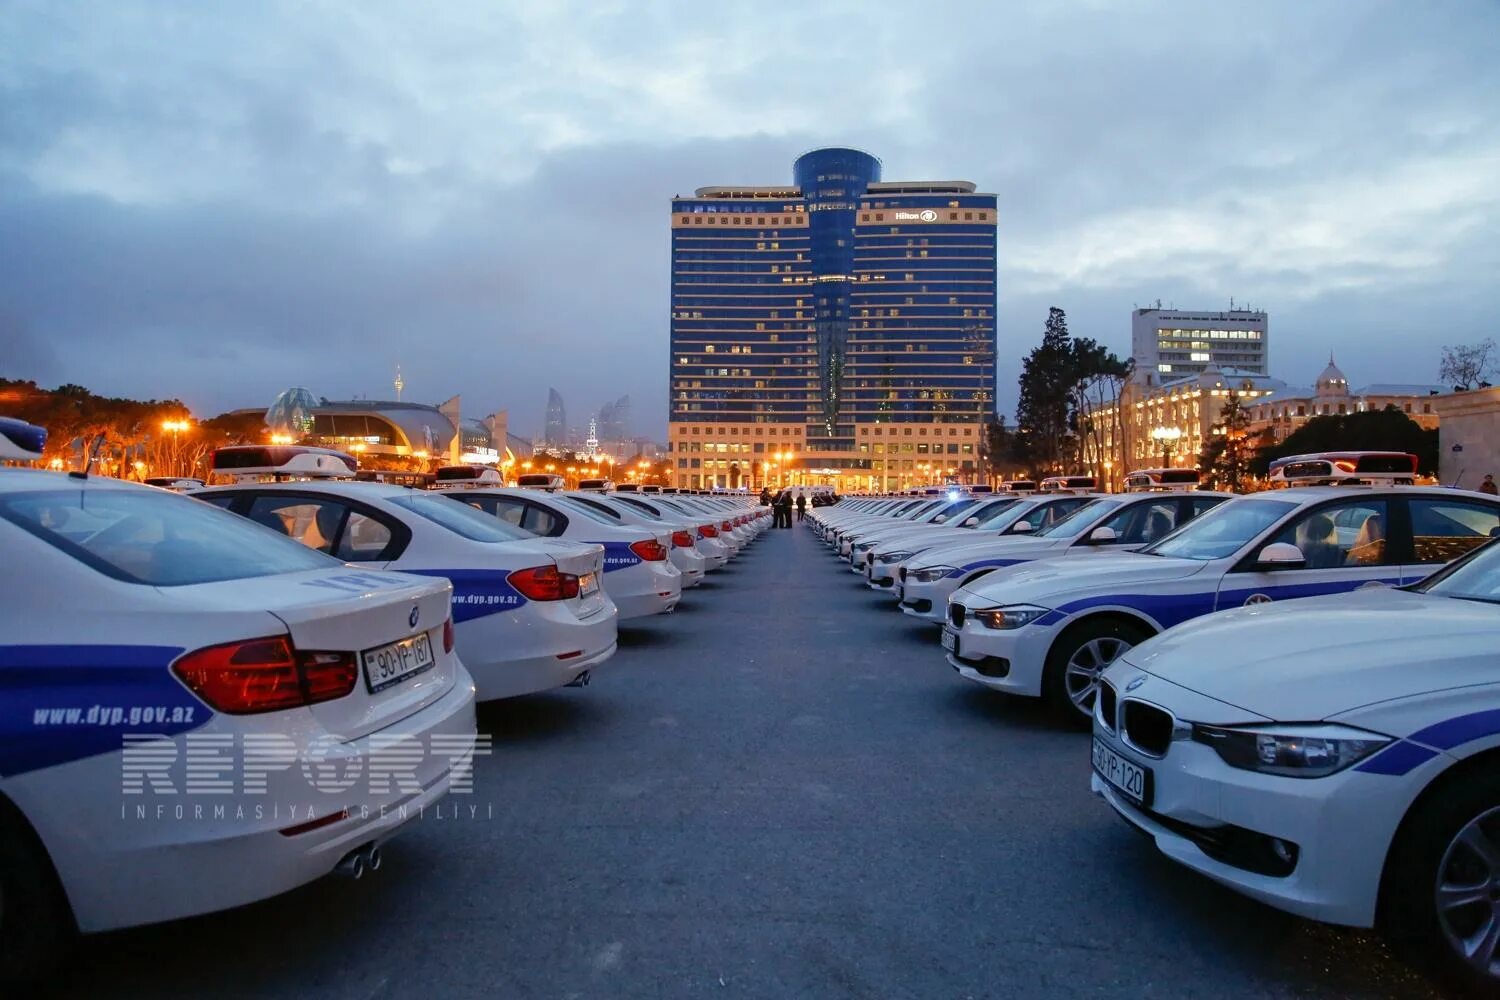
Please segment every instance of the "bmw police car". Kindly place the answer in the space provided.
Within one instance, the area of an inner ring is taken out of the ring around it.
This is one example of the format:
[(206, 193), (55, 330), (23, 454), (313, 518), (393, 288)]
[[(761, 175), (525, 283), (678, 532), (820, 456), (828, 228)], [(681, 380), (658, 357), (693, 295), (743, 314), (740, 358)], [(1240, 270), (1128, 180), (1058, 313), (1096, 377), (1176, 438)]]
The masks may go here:
[(707, 568), (705, 555), (697, 549), (695, 527), (683, 521), (667, 521), (622, 503), (601, 492), (581, 490), (565, 494), (570, 498), (623, 525), (637, 525), (654, 529), (663, 528), (671, 532), (670, 560), (682, 572), (682, 584), (685, 589), (701, 584)]
[(886, 526), (874, 525), (849, 533), (850, 545), (848, 555), (851, 570), (856, 573), (865, 573), (869, 555), (878, 546), (889, 540), (897, 540), (934, 531), (944, 526), (962, 523), (965, 514), (975, 508), (980, 501), (970, 497), (938, 503), (909, 521), (902, 521)]
[[(23, 977), (51, 957), (71, 929), (93, 932), (201, 914), (276, 895), (339, 869), (354, 875), (379, 865), (381, 843), (444, 796), (473, 755), (474, 686), (454, 650), (447, 580), (356, 569), (200, 502), (147, 486), (73, 473), (6, 468), (0, 471), (0, 587), (6, 598), (0, 636), (0, 933), (5, 976)], [(318, 775), (371, 775), (394, 747), (410, 748), (389, 781), (322, 781)]]
[(440, 489), (442, 493), (502, 521), (537, 536), (601, 545), (604, 550), (602, 586), (619, 610), (619, 621), (671, 612), (681, 600), (682, 574), (668, 559), (672, 533), (664, 527), (656, 529), (623, 525), (569, 497), (535, 490), (478, 485), (472, 488)]
[(1100, 553), (1089, 559), (1047, 559), (983, 577), (951, 595), (943, 639), (949, 663), (965, 678), (1007, 693), (1045, 697), (1057, 707), (1071, 707), (1079, 720), (1091, 714), (1098, 674), (1123, 651), (1158, 632), (1209, 612), (1246, 605), (1348, 591), (1364, 586), (1411, 583), (1484, 541), (1500, 522), (1500, 502), (1485, 495), (1438, 488), (1341, 486), (1285, 489), (1227, 501), (1136, 553)]
[(634, 509), (652, 518), (669, 522), (677, 518), (684, 518), (688, 524), (695, 526), (696, 535), (695, 546), (705, 557), (705, 569), (710, 572), (720, 569), (735, 556), (735, 549), (728, 538), (721, 536), (722, 519), (699, 510), (692, 511), (667, 504), (663, 497), (616, 492), (607, 494), (607, 499), (626, 508)]
[(992, 536), (947, 544), (916, 553), (876, 552), (877, 561), (905, 555), (890, 571), (896, 576), (901, 610), (911, 616), (940, 623), (946, 618), (949, 595), (991, 573), (1037, 560), (1067, 555), (1092, 554), (1138, 548), (1155, 540), (1231, 497), (1228, 493), (1187, 492), (1172, 494), (1120, 494), (1102, 498), (1086, 497), (1070, 513), (1032, 534)]
[(1029, 539), (1098, 498), (1092, 495), (1057, 494), (1053, 493), (998, 500), (984, 512), (979, 523), (970, 525), (967, 520), (953, 529), (920, 534), (907, 533), (885, 537), (866, 554), (865, 579), (872, 588), (899, 594), (900, 570), (908, 562), (927, 561), (928, 553)]
[[(1125, 652), (1103, 675), (1094, 720), (1092, 789), (1169, 858), (1260, 901), (1312, 919), (1386, 930), (1483, 996), (1500, 994), (1500, 683), (1495, 656), (1500, 634), (1500, 547), (1488, 545), (1413, 587), (1246, 607), (1197, 619)], [(1485, 534), (1448, 534), (1446, 520), (1479, 532), (1494, 521), (1494, 510), (1461, 493), (1442, 500), (1430, 494), (1405, 501), (1417, 534), (1405, 557), (1439, 558)]]
[[(603, 554), (600, 546), (539, 538), (439, 494), (379, 483), (325, 478), (318, 481), (248, 482), (198, 491), (194, 497), (240, 515), (347, 563), (450, 579), (457, 647), (475, 681), (480, 701), (517, 696), (584, 682), (616, 651), (618, 612), (602, 588)], [(216, 475), (230, 468), (247, 480), (285, 466), (299, 450), (282, 462), (261, 467), (247, 466), (247, 456), (271, 458), (268, 448), (237, 445), (214, 453)]]

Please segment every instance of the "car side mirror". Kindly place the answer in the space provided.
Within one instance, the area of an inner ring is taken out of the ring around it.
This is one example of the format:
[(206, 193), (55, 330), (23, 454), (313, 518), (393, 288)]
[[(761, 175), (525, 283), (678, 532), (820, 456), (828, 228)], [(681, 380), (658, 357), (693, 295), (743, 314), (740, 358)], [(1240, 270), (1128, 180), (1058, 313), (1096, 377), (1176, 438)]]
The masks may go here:
[(977, 525), (980, 519), (976, 516), (967, 518), (962, 524), (961, 527), (971, 527)]
[(1029, 533), (1034, 531), (1035, 529), (1031, 522), (1022, 520), (1016, 523), (1010, 529), (1012, 533)]
[(1088, 543), (1096, 545), (1105, 545), (1115, 543), (1118, 539), (1117, 533), (1113, 528), (1106, 526), (1099, 526), (1092, 530), (1088, 536)]
[(1259, 568), (1268, 569), (1284, 569), (1300, 567), (1306, 565), (1306, 558), (1302, 551), (1294, 544), (1278, 542), (1269, 544), (1262, 549), (1256, 564)]

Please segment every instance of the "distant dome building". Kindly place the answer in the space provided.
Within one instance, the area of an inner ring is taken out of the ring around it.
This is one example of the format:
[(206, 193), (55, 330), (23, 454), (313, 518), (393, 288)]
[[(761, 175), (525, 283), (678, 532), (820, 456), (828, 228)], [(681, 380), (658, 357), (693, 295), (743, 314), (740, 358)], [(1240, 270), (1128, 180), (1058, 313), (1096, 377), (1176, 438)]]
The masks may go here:
[(314, 411), (319, 404), (309, 390), (303, 387), (292, 387), (281, 392), (266, 412), (265, 423), (273, 434), (297, 437), (312, 430)]

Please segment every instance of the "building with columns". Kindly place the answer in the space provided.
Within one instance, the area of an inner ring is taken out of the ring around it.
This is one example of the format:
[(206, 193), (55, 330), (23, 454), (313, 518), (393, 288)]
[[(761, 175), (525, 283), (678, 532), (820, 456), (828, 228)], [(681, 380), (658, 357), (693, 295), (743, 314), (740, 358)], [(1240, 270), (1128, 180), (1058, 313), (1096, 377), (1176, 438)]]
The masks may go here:
[(1271, 439), (1279, 443), (1315, 416), (1322, 416), (1381, 410), (1392, 407), (1405, 413), (1425, 429), (1437, 428), (1440, 418), (1435, 399), (1448, 391), (1444, 387), (1433, 384), (1377, 383), (1351, 389), (1347, 378), (1330, 355), (1329, 363), (1311, 387), (1282, 387), (1262, 397), (1251, 408), (1250, 434), (1259, 435), (1268, 432)]

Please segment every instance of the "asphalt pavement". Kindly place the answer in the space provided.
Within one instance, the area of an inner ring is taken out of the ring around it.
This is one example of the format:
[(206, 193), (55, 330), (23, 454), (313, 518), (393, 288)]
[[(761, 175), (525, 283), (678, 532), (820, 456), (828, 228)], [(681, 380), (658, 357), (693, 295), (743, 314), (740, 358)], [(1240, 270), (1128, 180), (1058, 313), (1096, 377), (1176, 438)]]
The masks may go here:
[(739, 560), (687, 595), (675, 615), (622, 629), (621, 650), (590, 686), (481, 707), (480, 727), (496, 740), (459, 812), (424, 818), (386, 848), (384, 869), (359, 883), (327, 879), (291, 894), (229, 913), (86, 939), (55, 984), (61, 996), (388, 997), (1257, 997), (1427, 997), (1431, 989), (1388, 955), (1377, 936), (1304, 922), (1243, 899), (1167, 862), (1089, 793), (1088, 740), (1024, 701), (1007, 699), (961, 680), (943, 661), (934, 630), (895, 613), (801, 527), (769, 533)]

